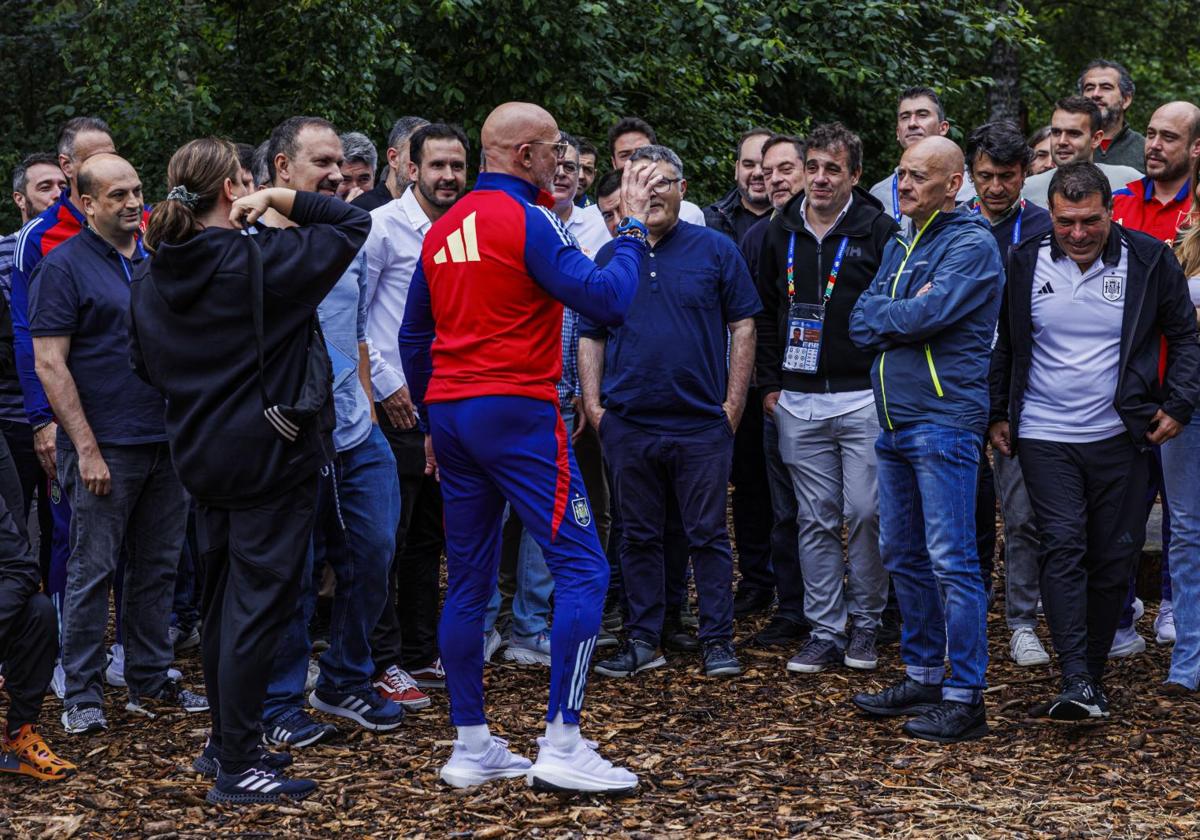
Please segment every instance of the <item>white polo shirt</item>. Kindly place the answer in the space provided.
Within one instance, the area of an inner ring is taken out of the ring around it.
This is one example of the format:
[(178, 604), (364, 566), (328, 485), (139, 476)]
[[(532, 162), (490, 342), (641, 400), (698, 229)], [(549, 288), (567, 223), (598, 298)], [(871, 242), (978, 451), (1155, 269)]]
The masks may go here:
[(371, 379), (376, 402), (385, 399), (406, 385), (398, 347), (398, 337), (411, 281), (419, 260), (423, 241), (432, 224), (416, 199), (414, 188), (410, 187), (398, 198), (371, 211), (372, 221), (371, 230), (363, 248), (366, 258), (367, 333), (381, 360), (371, 368)]
[(1101, 257), (1085, 271), (1060, 250), (1051, 235), (1038, 254), (1031, 293), (1033, 346), (1031, 364), (1019, 428), (1020, 438), (1069, 443), (1086, 443), (1104, 440), (1123, 433), (1125, 428), (1114, 406), (1118, 376), (1121, 334), (1127, 287), (1128, 252), (1115, 229)]
[(600, 212), (588, 213), (589, 208), (573, 207), (571, 214), (564, 224), (567, 229), (575, 238), (584, 254), (590, 259), (595, 260), (597, 253), (607, 242), (611, 241), (611, 236)]

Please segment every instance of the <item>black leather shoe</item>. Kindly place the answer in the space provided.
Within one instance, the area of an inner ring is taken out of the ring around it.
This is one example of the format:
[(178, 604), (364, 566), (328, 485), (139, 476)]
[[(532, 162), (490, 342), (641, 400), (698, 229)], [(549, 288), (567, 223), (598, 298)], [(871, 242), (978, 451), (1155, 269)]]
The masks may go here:
[(783, 616), (775, 615), (766, 625), (742, 644), (751, 647), (768, 649), (777, 648), (791, 649), (808, 637), (811, 627), (806, 623), (797, 622)]
[(774, 592), (768, 589), (748, 588), (739, 588), (733, 599), (733, 612), (735, 618), (742, 618), (764, 612), (770, 608), (774, 601)]
[(942, 689), (940, 685), (925, 686), (906, 676), (899, 682), (876, 693), (860, 693), (851, 698), (854, 705), (867, 714), (878, 716), (889, 716), (922, 715), (942, 702)]
[(905, 723), (902, 728), (905, 733), (912, 737), (946, 744), (978, 739), (989, 733), (983, 701), (971, 704), (946, 700), (923, 714)]
[(701, 642), (679, 622), (673, 622), (668, 619), (664, 624), (661, 640), (663, 648), (670, 651), (689, 653), (695, 653), (701, 651)]

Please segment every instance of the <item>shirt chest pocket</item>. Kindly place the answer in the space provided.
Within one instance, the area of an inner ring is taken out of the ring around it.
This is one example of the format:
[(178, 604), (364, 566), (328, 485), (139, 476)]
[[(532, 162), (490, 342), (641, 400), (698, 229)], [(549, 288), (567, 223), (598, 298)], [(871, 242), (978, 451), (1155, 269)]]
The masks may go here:
[(720, 306), (719, 289), (719, 272), (715, 268), (696, 268), (677, 271), (675, 280), (676, 292), (680, 303), (683, 307), (702, 309), (716, 309)]

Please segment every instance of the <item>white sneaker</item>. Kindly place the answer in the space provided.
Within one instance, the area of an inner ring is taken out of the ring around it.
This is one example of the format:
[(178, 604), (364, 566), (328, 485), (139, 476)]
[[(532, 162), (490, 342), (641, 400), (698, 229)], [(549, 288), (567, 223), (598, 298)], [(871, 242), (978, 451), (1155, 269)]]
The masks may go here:
[(526, 665), (538, 665), (549, 666), (551, 662), (551, 646), (549, 636), (545, 631), (535, 637), (518, 641), (518, 637), (514, 635), (505, 649), (504, 658), (508, 661)]
[(315, 688), (320, 675), (320, 666), (316, 659), (310, 659), (308, 662), (304, 690), (306, 694), (311, 693)]
[(1144, 602), (1140, 598), (1135, 596), (1135, 598), (1131, 605), (1133, 612), (1132, 620), (1134, 624), (1142, 618), (1145, 612)]
[(529, 760), (509, 750), (507, 740), (492, 735), (490, 746), (482, 753), (472, 754), (461, 741), (455, 740), (451, 757), (438, 773), (443, 782), (455, 787), (464, 788), (476, 786), (495, 779), (516, 778), (525, 775), (532, 765)]
[[(104, 673), (104, 679), (111, 686), (125, 688), (127, 684), (124, 677), (125, 655), (123, 644), (113, 644), (108, 653), (108, 663)], [(169, 679), (177, 682), (182, 680), (182, 674), (178, 669), (168, 668), (167, 675)], [(64, 675), (64, 693), (65, 691), (65, 673)]]
[(1045, 665), (1050, 662), (1050, 658), (1033, 629), (1029, 627), (1019, 627), (1014, 630), (1010, 640), (1010, 656), (1018, 666), (1032, 666)]
[(60, 662), (55, 667), (51, 682), (51, 688), (56, 697), (61, 701), (65, 696), (65, 672)]
[(1134, 627), (1118, 629), (1108, 655), (1109, 658), (1121, 658), (1131, 656), (1143, 652), (1146, 647), (1145, 639), (1139, 635)]
[(499, 632), (493, 628), (490, 632), (484, 634), (484, 662), (489, 664), (492, 658), (502, 645), (503, 641)]
[(638, 784), (637, 776), (624, 768), (614, 766), (611, 762), (602, 758), (596, 751), (594, 743), (581, 739), (570, 749), (564, 750), (554, 747), (546, 737), (538, 737), (539, 753), (536, 761), (526, 774), (527, 782), (533, 789), (549, 791), (573, 791), (625, 795), (635, 791)]
[(1167, 645), (1174, 644), (1176, 640), (1176, 632), (1172, 600), (1162, 600), (1159, 610), (1153, 626), (1156, 634), (1156, 642), (1160, 645)]

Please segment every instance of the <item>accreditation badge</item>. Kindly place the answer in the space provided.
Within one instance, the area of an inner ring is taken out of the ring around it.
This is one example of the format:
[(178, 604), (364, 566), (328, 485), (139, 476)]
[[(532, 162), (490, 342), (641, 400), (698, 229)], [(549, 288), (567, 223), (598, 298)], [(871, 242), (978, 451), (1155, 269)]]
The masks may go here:
[(824, 306), (810, 304), (794, 303), (789, 308), (787, 324), (787, 340), (782, 369), (789, 372), (813, 374), (817, 372), (823, 334), (824, 316)]

